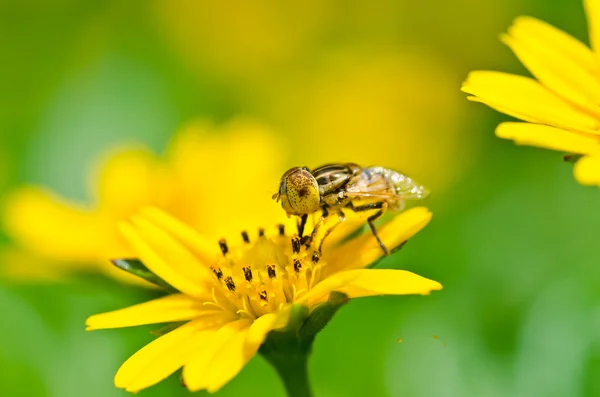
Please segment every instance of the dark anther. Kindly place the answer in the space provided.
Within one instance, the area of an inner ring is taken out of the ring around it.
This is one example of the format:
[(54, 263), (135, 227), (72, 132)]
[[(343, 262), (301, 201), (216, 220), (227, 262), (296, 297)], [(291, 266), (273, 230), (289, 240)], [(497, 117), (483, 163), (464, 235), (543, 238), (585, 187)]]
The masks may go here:
[(312, 257), (312, 259), (311, 257), (313, 263), (317, 263), (319, 260), (319, 254), (316, 250), (314, 253), (313, 251)]
[(245, 279), (249, 282), (251, 282), (253, 278), (253, 275), (250, 267), (243, 267), (242, 269), (244, 273)]
[(299, 273), (302, 267), (302, 264), (300, 260), (298, 259), (294, 259), (294, 264), (293, 262), (294, 270), (297, 273)]
[(307, 248), (309, 248), (312, 241), (312, 235), (304, 235), (301, 240), (301, 244), (305, 246)]
[(301, 244), (301, 239), (299, 236), (295, 235), (291, 237), (292, 249), (294, 253), (298, 253), (300, 252)]
[(220, 239), (218, 243), (219, 243), (220, 248), (224, 256), (225, 255), (228, 253), (228, 247), (226, 242), (225, 239)]
[(285, 234), (285, 225), (281, 224), (279, 224), (278, 227), (279, 234), (280, 236), (284, 236)]
[(218, 267), (216, 268), (212, 268), (213, 272), (217, 278), (218, 279), (220, 280), (223, 276), (222, 270)]
[(259, 292), (259, 296), (261, 300), (267, 301), (267, 292), (263, 290)]
[(274, 278), (276, 277), (276, 273), (275, 268), (273, 265), (267, 265), (267, 270), (269, 278)]
[(250, 243), (249, 236), (247, 232), (246, 231), (242, 231), (241, 234), (243, 240), (246, 244)]
[(236, 287), (234, 282), (231, 276), (229, 276), (224, 279), (224, 280), (227, 287), (231, 292), (235, 291)]
[(265, 232), (264, 228), (259, 228), (258, 231), (258, 235), (259, 237), (263, 237)]

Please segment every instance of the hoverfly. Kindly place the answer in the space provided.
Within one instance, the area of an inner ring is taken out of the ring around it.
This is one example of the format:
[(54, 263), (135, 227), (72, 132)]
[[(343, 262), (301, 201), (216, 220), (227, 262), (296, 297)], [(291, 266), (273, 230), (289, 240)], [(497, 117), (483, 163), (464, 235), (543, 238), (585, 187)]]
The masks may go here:
[(389, 251), (378, 236), (374, 221), (384, 214), (387, 209), (401, 211), (404, 207), (405, 201), (422, 199), (428, 196), (429, 192), (425, 187), (416, 183), (411, 179), (399, 172), (379, 166), (362, 167), (353, 163), (338, 164), (328, 164), (311, 170), (306, 167), (294, 167), (285, 172), (280, 181), (278, 192), (272, 196), (277, 201), (281, 200), (282, 208), (290, 215), (300, 216), (299, 233), (301, 237), (309, 214), (322, 210), (322, 219), (326, 218), (330, 212), (336, 212), (340, 219), (338, 224), (345, 220), (343, 210), (348, 209), (356, 212), (372, 210), (377, 210), (373, 215), (369, 216), (367, 220), (372, 232), (385, 254), (389, 256)]

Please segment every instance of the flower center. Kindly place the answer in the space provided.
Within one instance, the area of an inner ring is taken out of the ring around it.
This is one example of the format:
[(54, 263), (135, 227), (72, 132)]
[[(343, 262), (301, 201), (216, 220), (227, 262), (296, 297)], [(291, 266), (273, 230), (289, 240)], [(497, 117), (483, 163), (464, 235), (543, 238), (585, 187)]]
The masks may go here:
[(290, 236), (286, 235), (284, 225), (279, 225), (277, 235), (266, 236), (264, 229), (259, 229), (257, 238), (253, 241), (245, 230), (241, 235), (244, 243), (231, 249), (225, 239), (218, 241), (223, 256), (211, 267), (215, 277), (216, 284), (213, 290), (213, 303), (224, 309), (235, 311), (238, 315), (251, 318), (257, 318), (265, 314), (277, 311), (284, 305), (295, 301), (315, 285), (319, 278), (323, 264), (315, 242), (308, 236), (301, 238), (296, 234)]

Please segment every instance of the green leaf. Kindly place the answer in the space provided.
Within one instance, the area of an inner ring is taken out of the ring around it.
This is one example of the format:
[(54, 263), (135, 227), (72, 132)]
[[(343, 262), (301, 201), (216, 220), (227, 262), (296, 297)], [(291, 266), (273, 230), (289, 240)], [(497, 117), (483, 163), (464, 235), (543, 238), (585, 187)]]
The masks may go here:
[(161, 278), (155, 274), (144, 265), (142, 261), (136, 258), (129, 258), (125, 259), (114, 259), (110, 261), (117, 267), (132, 274), (156, 285), (165, 289), (170, 292), (178, 292), (177, 290)]

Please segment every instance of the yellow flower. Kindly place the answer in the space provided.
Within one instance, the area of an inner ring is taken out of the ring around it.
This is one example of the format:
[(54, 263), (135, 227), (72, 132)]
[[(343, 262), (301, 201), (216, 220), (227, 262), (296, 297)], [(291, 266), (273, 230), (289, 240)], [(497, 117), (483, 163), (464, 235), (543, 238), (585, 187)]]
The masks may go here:
[(586, 0), (585, 4), (589, 25), (589, 32), (592, 49), (565, 33), (544, 22), (528, 17), (518, 17), (502, 39), (537, 79), (492, 71), (477, 71), (470, 73), (461, 90), (473, 95), (468, 99), (486, 104), (492, 108), (526, 122), (504, 122), (496, 128), (496, 136), (513, 140), (518, 144), (530, 145), (582, 155), (574, 170), (576, 180), (585, 185), (600, 185), (600, 67), (598, 61), (600, 57), (600, 0)]
[[(7, 233), (32, 259), (30, 264), (43, 263), (58, 272), (68, 270), (93, 270), (105, 272), (120, 278), (131, 276), (107, 264), (108, 254), (126, 258), (131, 252), (117, 231), (116, 224), (129, 216), (142, 205), (157, 206), (179, 217), (210, 238), (226, 237), (233, 232), (254, 225), (267, 214), (274, 216), (281, 210), (274, 202), (250, 202), (245, 198), (270, 194), (276, 186), (282, 166), (279, 146), (269, 131), (262, 126), (245, 121), (235, 121), (217, 128), (201, 122), (190, 123), (175, 135), (164, 156), (157, 156), (145, 147), (118, 148), (105, 154), (90, 177), (92, 200), (84, 204), (71, 202), (43, 188), (28, 186), (19, 189), (11, 194), (3, 208), (3, 222)], [(12, 265), (6, 272), (20, 272), (25, 277), (36, 273), (18, 260), (11, 260)], [(24, 267), (30, 269), (23, 274)], [(245, 218), (238, 217), (244, 212)]]
[[(183, 380), (188, 389), (216, 391), (233, 378), (256, 353), (270, 331), (277, 330), (280, 334), (293, 323), (293, 308), (307, 308), (306, 318), (327, 303), (333, 290), (350, 298), (378, 295), (426, 294), (442, 288), (440, 284), (407, 271), (388, 269), (364, 269), (383, 255), (381, 248), (371, 234), (347, 239), (357, 225), (351, 221), (338, 227), (324, 242), (322, 254), (317, 249), (328, 229), (327, 222), (315, 235), (312, 241), (307, 242), (283, 227), (274, 227), (249, 234), (244, 233), (235, 240), (212, 242), (182, 222), (154, 208), (144, 208), (128, 222), (120, 223), (120, 229), (136, 255), (151, 271), (178, 291), (167, 296), (120, 310), (92, 316), (87, 320), (87, 330), (126, 327), (146, 324), (186, 322), (179, 327), (155, 340), (137, 352), (122, 365), (115, 377), (116, 386), (134, 392), (156, 384), (183, 366)], [(424, 227), (432, 217), (427, 208), (417, 207), (400, 214), (381, 228), (379, 234), (386, 246), (394, 250)], [(292, 333), (296, 338), (307, 331), (300, 327)]]

